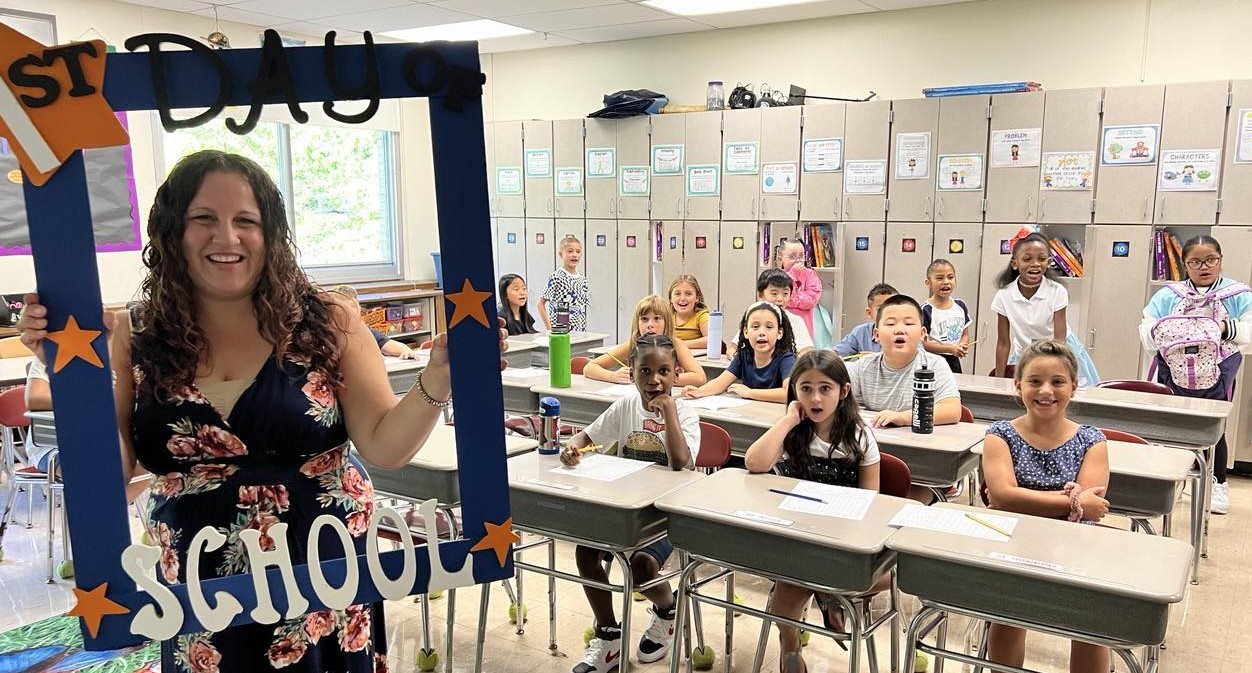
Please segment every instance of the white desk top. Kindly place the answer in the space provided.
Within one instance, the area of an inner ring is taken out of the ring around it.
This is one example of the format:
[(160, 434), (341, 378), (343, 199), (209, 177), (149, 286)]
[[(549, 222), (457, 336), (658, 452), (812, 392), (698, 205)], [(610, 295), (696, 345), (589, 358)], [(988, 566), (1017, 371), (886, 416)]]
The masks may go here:
[[(425, 444), (409, 462), (409, 466), (435, 471), (451, 472), (458, 470), (457, 453), (457, 445), (453, 426), (440, 423), (435, 426)], [(506, 455), (510, 457), (536, 449), (539, 443), (532, 439), (505, 434)]]
[[(533, 334), (508, 336), (509, 348), (511, 351), (514, 345), (544, 348), (548, 346), (549, 332), (541, 332)], [(571, 344), (579, 344), (598, 341), (602, 342), (609, 338), (609, 334), (590, 332), (570, 332), (570, 338)]]
[[(981, 446), (988, 426), (982, 423), (973, 422), (941, 425), (934, 425), (932, 434), (913, 433), (910, 427), (894, 427), (872, 428), (874, 436), (881, 446), (903, 446), (932, 451), (955, 453), (962, 453)], [(878, 413), (862, 410), (861, 415), (867, 426)]]
[(707, 477), (704, 473), (684, 469), (676, 471), (664, 466), (654, 464), (632, 475), (610, 482), (605, 482), (551, 471), (562, 466), (557, 455), (540, 455), (534, 451), (508, 458), (509, 488), (542, 493), (575, 501), (582, 501), (616, 509), (635, 510), (650, 507), (659, 498), (676, 489)]
[(34, 360), (34, 356), (26, 356), (24, 357), (0, 358), (0, 388), (25, 384), (27, 377), (27, 365)]
[[(1232, 410), (1232, 404), (1224, 401), (1155, 394), (1107, 388), (1090, 387), (1077, 389), (1072, 401), (1084, 404), (1095, 404), (1152, 411), (1184, 412), (1192, 415), (1209, 417), (1226, 418)], [(963, 374), (956, 374), (957, 387), (963, 392), (967, 391), (1008, 396), (1015, 396), (1015, 388), (1013, 379)]]

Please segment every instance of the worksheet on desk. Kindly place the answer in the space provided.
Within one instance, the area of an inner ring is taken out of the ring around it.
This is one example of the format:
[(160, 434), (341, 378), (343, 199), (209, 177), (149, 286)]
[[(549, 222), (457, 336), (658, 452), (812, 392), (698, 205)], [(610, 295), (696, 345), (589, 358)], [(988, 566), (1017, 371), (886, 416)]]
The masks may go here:
[(717, 410), (734, 408), (748, 404), (751, 400), (730, 396), (715, 395), (687, 401), (688, 405), (695, 408), (717, 411)]
[(528, 379), (548, 375), (549, 371), (545, 369), (541, 369), (532, 367), (526, 367), (522, 368), (507, 368), (501, 371), (501, 376), (506, 378), (515, 379)]
[[(910, 504), (901, 509), (889, 522), (889, 526), (919, 528), (977, 538), (999, 541), (1008, 541), (1019, 520), (1015, 518), (992, 514), (982, 511), (967, 514), (965, 511)], [(1004, 535), (978, 520), (982, 520), (1008, 534)]]
[(863, 489), (836, 486), (804, 481), (799, 481), (791, 488), (790, 492), (816, 499), (820, 501), (797, 497), (786, 496), (778, 508), (783, 510), (859, 521), (863, 520), (877, 492)]
[(582, 456), (578, 466), (574, 467), (562, 466), (551, 470), (552, 473), (574, 476), (605, 482), (612, 482), (640, 471), (653, 464), (646, 461), (626, 459), (595, 453), (590, 453)]

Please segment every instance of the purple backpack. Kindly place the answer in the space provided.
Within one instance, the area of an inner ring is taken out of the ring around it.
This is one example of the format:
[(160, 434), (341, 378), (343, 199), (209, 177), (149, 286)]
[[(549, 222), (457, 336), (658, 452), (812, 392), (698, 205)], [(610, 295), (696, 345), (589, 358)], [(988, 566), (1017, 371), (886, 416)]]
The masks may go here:
[(1215, 389), (1225, 380), (1229, 389), (1233, 384), (1233, 377), (1228, 376), (1229, 366), (1222, 366), (1229, 360), (1237, 367), (1239, 351), (1235, 345), (1222, 340), (1222, 323), (1230, 317), (1222, 301), (1252, 289), (1241, 283), (1232, 283), (1203, 294), (1197, 292), (1189, 284), (1175, 283), (1166, 286), (1182, 299), (1172, 315), (1161, 317), (1151, 329), (1150, 335), (1158, 350), (1148, 373), (1148, 379), (1154, 379), (1159, 366), (1176, 388), (1184, 392), (1198, 393)]

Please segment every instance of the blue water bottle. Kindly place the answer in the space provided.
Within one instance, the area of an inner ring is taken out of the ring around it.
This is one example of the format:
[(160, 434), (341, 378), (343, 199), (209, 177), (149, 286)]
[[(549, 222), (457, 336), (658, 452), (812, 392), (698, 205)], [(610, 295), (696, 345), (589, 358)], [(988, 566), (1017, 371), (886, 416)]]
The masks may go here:
[(538, 440), (539, 442), (538, 453), (542, 455), (557, 455), (560, 450), (560, 401), (553, 397), (541, 397), (540, 402), (540, 423)]

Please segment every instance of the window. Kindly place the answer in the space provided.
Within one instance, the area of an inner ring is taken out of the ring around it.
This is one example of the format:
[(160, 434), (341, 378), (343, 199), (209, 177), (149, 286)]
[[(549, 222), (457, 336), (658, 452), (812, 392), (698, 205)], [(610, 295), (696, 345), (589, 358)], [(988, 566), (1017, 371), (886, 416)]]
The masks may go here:
[(256, 161), (272, 175), (282, 191), (302, 267), (317, 281), (324, 284), (401, 277), (399, 229), (397, 219), (395, 132), (361, 127), (331, 126), (260, 121), (250, 134), (240, 136), (228, 130), (220, 117), (206, 124), (172, 133), (162, 132), (166, 176), (181, 157), (202, 149), (219, 149), (244, 155)]

